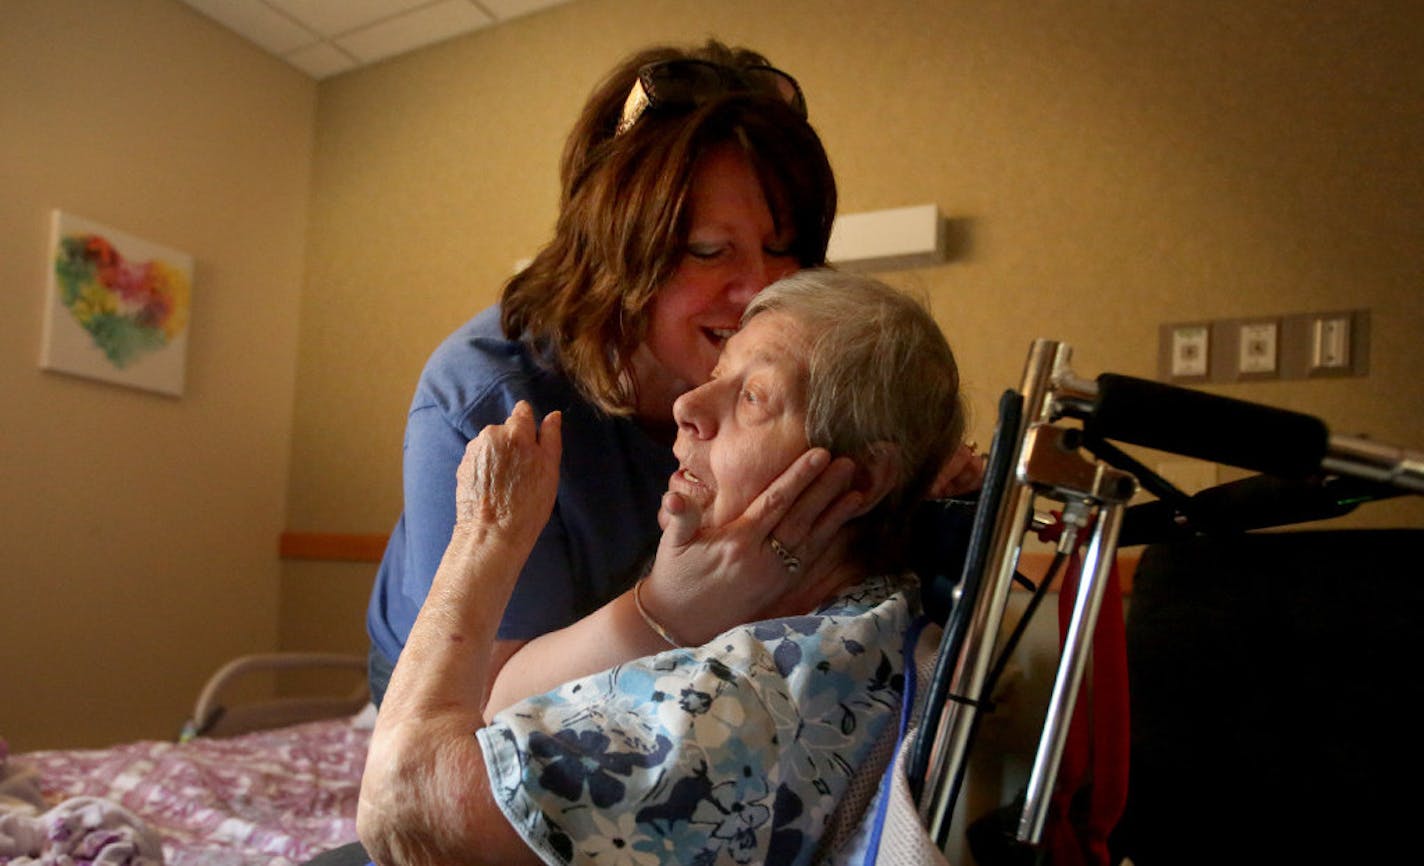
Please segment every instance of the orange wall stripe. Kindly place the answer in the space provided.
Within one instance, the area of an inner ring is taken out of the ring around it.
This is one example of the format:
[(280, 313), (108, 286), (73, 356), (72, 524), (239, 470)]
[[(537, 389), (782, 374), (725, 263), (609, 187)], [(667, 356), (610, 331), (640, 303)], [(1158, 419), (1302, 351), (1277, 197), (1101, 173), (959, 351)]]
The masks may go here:
[(279, 555), (284, 559), (341, 561), (379, 563), (384, 552), (388, 536), (384, 534), (354, 534), (283, 532), (279, 541)]

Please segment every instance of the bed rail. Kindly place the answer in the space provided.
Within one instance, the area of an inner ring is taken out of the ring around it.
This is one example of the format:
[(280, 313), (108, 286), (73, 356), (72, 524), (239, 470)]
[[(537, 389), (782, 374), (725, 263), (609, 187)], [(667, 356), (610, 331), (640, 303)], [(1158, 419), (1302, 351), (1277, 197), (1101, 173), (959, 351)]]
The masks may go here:
[[(225, 664), (208, 679), (196, 702), (193, 715), (184, 726), (181, 738), (186, 740), (196, 736), (227, 736), (302, 722), (353, 714), (361, 710), (369, 700), (365, 657), (352, 654), (306, 652), (277, 653), (244, 655)], [(270, 698), (229, 705), (243, 680), (265, 673), (295, 670), (346, 670), (359, 673), (359, 682), (348, 693), (340, 695), (325, 694)]]

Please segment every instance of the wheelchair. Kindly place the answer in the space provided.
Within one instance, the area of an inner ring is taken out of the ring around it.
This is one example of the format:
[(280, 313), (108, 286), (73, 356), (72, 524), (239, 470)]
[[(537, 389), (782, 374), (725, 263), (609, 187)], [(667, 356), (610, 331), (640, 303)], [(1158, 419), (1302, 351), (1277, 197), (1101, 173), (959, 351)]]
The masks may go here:
[[(1399, 569), (1399, 562), (1416, 559), (1424, 530), (1294, 533), (1252, 532), (1342, 516), (1365, 502), (1424, 492), (1424, 453), (1336, 433), (1309, 415), (1116, 374), (1083, 379), (1071, 370), (1071, 346), (1040, 339), (1031, 346), (1020, 388), (1004, 392), (978, 501), (925, 504), (914, 532), (927, 612), (943, 626), (930, 673), (885, 779), (867, 843), (839, 862), (938, 863), (952, 838), (967, 837), (981, 865), (1133, 860), (1136, 866), (1183, 862), (1353, 862), (1323, 859), (1321, 823), (1351, 817), (1315, 802), (1327, 788), (1331, 723), (1307, 724), (1319, 747), (1298, 736), (1275, 764), (1262, 763), (1260, 745), (1231, 753), (1228, 735), (1195, 752), (1170, 743), (1152, 752), (1137, 729), (1165, 714), (1147, 701), (1186, 692), (1188, 707), (1230, 700), (1227, 685), (1233, 661), (1151, 644), (1153, 634), (1171, 634), (1134, 597), (1127, 641), (1133, 644), (1132, 747), (1131, 795), (1178, 787), (1170, 809), (1134, 808), (1130, 796), (1106, 814), (1117, 835), (1063, 857), (1051, 837), (1075, 809), (1079, 822), (1091, 808), (1064, 796), (1060, 776), (1066, 757), (1080, 776), (1084, 770), (1071, 742), (1087, 671), (1094, 670), (1094, 645), (1105, 597), (1112, 598), (1118, 548), (1149, 544), (1139, 568), (1155, 587), (1190, 587), (1205, 573), (1229, 587), (1253, 578), (1244, 571), (1288, 568), (1317, 575), (1318, 617), (1340, 619), (1343, 608), (1355, 611), (1354, 633), (1382, 633), (1359, 663), (1406, 652), (1419, 606), (1342, 605), (1334, 589), (1351, 568), (1394, 574), (1403, 591), (1422, 602), (1417, 577)], [(1026, 786), (1017, 801), (969, 827), (954, 825), (972, 748), (1004, 665), (1051, 579), (1082, 557), (1062, 600), (1061, 653)], [(1122, 449), (1123, 443), (1241, 468), (1257, 474), (1188, 496)], [(1012, 634), (1000, 636), (1025, 539), (1035, 533), (1054, 542), (1053, 564)], [(1341, 797), (1390, 808), (1370, 790), (1375, 776), (1359, 774), (1359, 755), (1340, 757), (1331, 783), (1355, 786)], [(1290, 679), (1291, 662), (1329, 670), (1336, 693), (1348, 694), (1350, 664), (1324, 664), (1330, 651), (1279, 661), (1259, 679)], [(1287, 708), (1269, 705), (1258, 725), (1274, 740), (1300, 722), (1269, 715)], [(1229, 598), (1205, 620), (1208, 633), (1227, 619), (1220, 610), (1242, 612), (1242, 599)], [(1302, 580), (1266, 595), (1258, 611), (1298, 594)], [(1204, 658), (1197, 668), (1164, 668), (1161, 659)], [(1380, 712), (1402, 712), (1404, 698), (1376, 702)], [(1154, 779), (1137, 770), (1139, 761), (1168, 768)], [(1108, 723), (1104, 704), (1085, 710), (1097, 725)], [(1304, 703), (1286, 711), (1314, 717), (1322, 705)], [(1234, 844), (1224, 840), (1254, 830), (1242, 821), (1256, 825), (1255, 841)], [(1229, 775), (1233, 766), (1256, 776), (1241, 786)], [(1312, 683), (1312, 696), (1331, 706), (1332, 696)], [(1257, 618), (1239, 630), (1264, 633)], [(1155, 500), (1130, 505), (1141, 489)], [(1156, 652), (1156, 673), (1141, 664)], [(1406, 752), (1411, 734), (1392, 744)], [(1179, 704), (1164, 715), (1184, 716)]]

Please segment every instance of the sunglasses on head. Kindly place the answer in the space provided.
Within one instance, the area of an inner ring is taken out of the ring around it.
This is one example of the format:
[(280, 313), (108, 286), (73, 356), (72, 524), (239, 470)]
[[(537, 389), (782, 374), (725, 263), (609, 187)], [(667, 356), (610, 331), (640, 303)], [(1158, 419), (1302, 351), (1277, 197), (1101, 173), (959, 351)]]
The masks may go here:
[(735, 92), (757, 93), (779, 99), (805, 117), (807, 113), (804, 96), (796, 80), (788, 74), (767, 64), (733, 67), (709, 61), (690, 59), (678, 59), (647, 64), (639, 69), (637, 78), (627, 98), (615, 135), (623, 134), (649, 109), (681, 109), (692, 108), (720, 95)]

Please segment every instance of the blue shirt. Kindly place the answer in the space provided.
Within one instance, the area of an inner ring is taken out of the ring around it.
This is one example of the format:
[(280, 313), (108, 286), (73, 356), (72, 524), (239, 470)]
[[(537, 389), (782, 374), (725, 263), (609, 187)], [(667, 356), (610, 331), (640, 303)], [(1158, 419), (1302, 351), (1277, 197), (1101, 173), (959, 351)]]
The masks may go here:
[(563, 451), (556, 505), (518, 581), (498, 631), (500, 639), (528, 639), (573, 623), (629, 587), (640, 560), (651, 551), (660, 533), (656, 519), (660, 498), (676, 465), (669, 447), (654, 442), (632, 419), (608, 416), (581, 397), (566, 376), (532, 352), (525, 343), (503, 337), (497, 305), (486, 310), (457, 330), (434, 351), (420, 377), (406, 423), (403, 471), (404, 508), (387, 545), (368, 607), (367, 627), (374, 646), (392, 663), (398, 659), (454, 528), (456, 470), (468, 444), (485, 425), (504, 423), (518, 400), (528, 400), (538, 418), (556, 409), (563, 412)]

